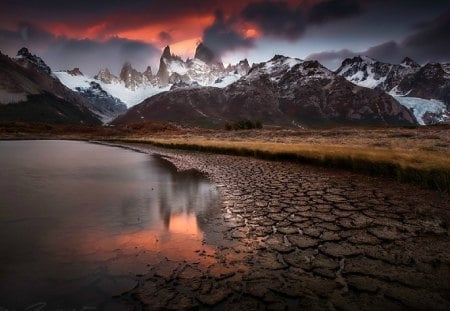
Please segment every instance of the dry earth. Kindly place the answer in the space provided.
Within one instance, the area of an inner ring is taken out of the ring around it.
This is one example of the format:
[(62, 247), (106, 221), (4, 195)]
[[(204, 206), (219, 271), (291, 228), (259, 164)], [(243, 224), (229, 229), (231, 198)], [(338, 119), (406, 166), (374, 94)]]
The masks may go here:
[(220, 190), (223, 199), (222, 213), (205, 233), (205, 246), (209, 234), (218, 233), (224, 237), (215, 245), (215, 252), (207, 253), (202, 250), (192, 250), (198, 253), (198, 260), (178, 262), (167, 260), (149, 268), (140, 285), (123, 296), (138, 300), (144, 308), (154, 310), (180, 309), (255, 310), (295, 310), (299, 309), (326, 310), (398, 310), (413, 309), (450, 310), (450, 242), (448, 225), (450, 218), (450, 196), (379, 178), (368, 177), (350, 173), (290, 163), (264, 161), (252, 158), (160, 149), (146, 145), (120, 144), (143, 151), (161, 154), (182, 170), (194, 168), (206, 173)]

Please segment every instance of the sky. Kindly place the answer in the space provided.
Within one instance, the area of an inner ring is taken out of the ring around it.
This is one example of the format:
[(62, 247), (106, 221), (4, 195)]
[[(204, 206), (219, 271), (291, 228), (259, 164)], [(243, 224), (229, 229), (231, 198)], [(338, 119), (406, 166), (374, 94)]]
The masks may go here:
[(278, 0), (126, 0), (82, 0), (72, 1), (50, 0), (0, 0), (0, 51), (12, 57), (23, 46), (28, 47), (32, 53), (41, 56), (54, 71), (79, 67), (86, 75), (94, 75), (102, 68), (108, 68), (116, 74), (127, 60), (138, 70), (143, 71), (149, 64), (156, 73), (163, 47), (170, 45), (172, 52), (184, 58), (193, 57), (198, 42), (203, 42), (222, 58), (224, 64), (235, 63), (246, 57), (250, 63), (258, 63), (269, 59), (278, 54), (305, 59), (315, 59), (331, 69), (336, 69), (344, 58), (359, 55), (367, 55), (382, 61), (398, 63), (407, 55), (420, 63), (433, 62), (450, 62), (450, 0)]

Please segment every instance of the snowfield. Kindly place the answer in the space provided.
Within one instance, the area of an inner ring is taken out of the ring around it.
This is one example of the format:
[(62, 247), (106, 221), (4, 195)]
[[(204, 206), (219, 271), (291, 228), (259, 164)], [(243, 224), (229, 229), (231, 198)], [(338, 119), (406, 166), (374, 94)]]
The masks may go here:
[(72, 90), (77, 91), (76, 87), (85, 88), (90, 88), (90, 82), (95, 82), (101, 85), (102, 89), (111, 95), (121, 100), (129, 108), (141, 102), (147, 98), (170, 89), (170, 86), (163, 87), (159, 87), (148, 85), (144, 85), (137, 87), (134, 91), (128, 88), (126, 88), (124, 83), (115, 83), (107, 84), (95, 79), (84, 76), (74, 76), (66, 72), (54, 72), (55, 76), (65, 85)]

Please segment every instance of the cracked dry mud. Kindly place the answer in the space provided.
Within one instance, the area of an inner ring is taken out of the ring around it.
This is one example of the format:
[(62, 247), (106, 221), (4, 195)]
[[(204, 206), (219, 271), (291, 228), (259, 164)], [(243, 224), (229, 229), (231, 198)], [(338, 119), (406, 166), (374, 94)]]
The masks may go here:
[[(194, 168), (206, 173), (219, 189), (222, 196), (222, 211), (212, 228), (223, 236), (212, 255), (196, 249), (199, 260), (195, 262), (177, 262), (166, 260), (150, 268), (143, 278), (141, 284), (128, 294), (141, 303), (144, 309), (158, 310), (167, 309), (185, 310), (196, 309), (239, 310), (396, 310), (413, 309), (450, 310), (450, 242), (448, 225), (450, 217), (450, 196), (380, 178), (373, 178), (350, 173), (290, 163), (264, 161), (251, 158), (169, 150), (142, 145), (127, 145), (131, 147), (165, 156), (181, 170)], [(214, 259), (206, 264), (201, 263), (205, 256)]]

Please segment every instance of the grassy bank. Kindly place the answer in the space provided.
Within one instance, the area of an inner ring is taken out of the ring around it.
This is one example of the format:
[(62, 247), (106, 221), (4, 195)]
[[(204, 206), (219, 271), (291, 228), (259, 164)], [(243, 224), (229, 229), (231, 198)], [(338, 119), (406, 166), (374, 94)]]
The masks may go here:
[(251, 156), (263, 159), (276, 160), (285, 160), (336, 168), (340, 168), (371, 175), (388, 177), (403, 182), (409, 182), (444, 192), (450, 192), (450, 156), (444, 152), (432, 152), (428, 150), (407, 150), (391, 148), (369, 148), (365, 146), (346, 146), (329, 144), (291, 143), (255, 141), (229, 141), (200, 138), (156, 138), (121, 138), (122, 142), (147, 143), (161, 147), (201, 151), (233, 155)]

